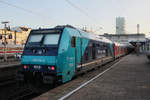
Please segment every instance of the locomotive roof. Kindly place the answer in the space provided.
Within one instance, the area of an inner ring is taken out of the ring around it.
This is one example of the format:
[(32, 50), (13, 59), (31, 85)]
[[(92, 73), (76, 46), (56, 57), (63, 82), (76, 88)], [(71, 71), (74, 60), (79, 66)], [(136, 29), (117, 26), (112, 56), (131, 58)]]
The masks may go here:
[(59, 29), (54, 28), (51, 28), (47, 29), (35, 29), (31, 30), (32, 34), (36, 33), (36, 34), (40, 33), (38, 34), (43, 33), (50, 33), (51, 32), (56, 33), (60, 33), (62, 31)]
[(113, 42), (108, 39), (102, 36), (97, 35), (89, 32), (86, 32), (80, 29), (78, 29), (70, 25), (61, 25), (63, 26), (59, 25), (54, 28), (60, 29), (64, 29), (65, 27), (75, 29), (79, 31), (81, 36), (87, 38), (94, 40), (95, 40), (108, 43), (112, 43)]
[[(71, 28), (75, 29), (79, 31), (81, 36), (85, 38), (86, 38), (99, 41), (109, 43), (114, 43), (112, 41), (102, 36), (99, 36), (99, 35), (88, 32), (84, 31), (80, 29), (78, 29), (74, 27), (70, 26), (72, 27), (69, 26), (69, 28)], [(67, 25), (66, 27), (68, 27)]]
[(99, 41), (109, 43), (114, 43), (112, 41), (102, 36), (97, 35), (89, 32), (86, 32), (82, 30), (76, 28), (70, 25), (59, 25), (53, 28), (44, 29), (38, 28), (40, 29), (35, 29), (31, 30), (32, 34), (36, 33), (36, 34), (40, 33), (44, 33), (53, 32), (58, 33), (62, 32), (64, 28), (69, 28), (74, 29), (79, 31), (81, 36), (82, 37), (90, 39)]

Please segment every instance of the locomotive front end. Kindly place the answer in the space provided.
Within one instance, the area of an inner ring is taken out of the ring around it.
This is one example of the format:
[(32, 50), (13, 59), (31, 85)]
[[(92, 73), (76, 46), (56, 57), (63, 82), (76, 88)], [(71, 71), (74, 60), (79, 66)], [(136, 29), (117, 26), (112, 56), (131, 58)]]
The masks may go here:
[(60, 38), (61, 34), (61, 30), (57, 29), (53, 28), (55, 29), (46, 29), (32, 30), (29, 36), (25, 46), (24, 49), (21, 61), (21, 66), (22, 64), (20, 71), (18, 72), (17, 79), (21, 81), (33, 83), (37, 83), (52, 84), (57, 80), (59, 80), (59, 78), (57, 76), (58, 71), (57, 64), (57, 59), (59, 43)]

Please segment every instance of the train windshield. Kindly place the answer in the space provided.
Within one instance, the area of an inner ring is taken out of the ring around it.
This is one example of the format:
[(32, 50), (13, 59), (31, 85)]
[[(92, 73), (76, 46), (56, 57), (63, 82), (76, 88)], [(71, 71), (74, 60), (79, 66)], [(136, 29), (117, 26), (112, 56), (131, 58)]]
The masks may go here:
[(60, 34), (48, 34), (47, 36), (46, 34), (43, 42), (44, 45), (57, 45), (58, 43), (59, 38)]
[(43, 36), (44, 35), (31, 35), (29, 38), (28, 43), (36, 42), (40, 42), (42, 40)]
[(40, 45), (44, 45), (42, 46), (47, 45), (57, 45), (58, 43), (60, 34), (33, 34), (35, 35), (30, 35), (29, 40), (28, 38), (27, 46), (31, 46), (35, 45), (33, 46), (38, 45), (36, 46)]

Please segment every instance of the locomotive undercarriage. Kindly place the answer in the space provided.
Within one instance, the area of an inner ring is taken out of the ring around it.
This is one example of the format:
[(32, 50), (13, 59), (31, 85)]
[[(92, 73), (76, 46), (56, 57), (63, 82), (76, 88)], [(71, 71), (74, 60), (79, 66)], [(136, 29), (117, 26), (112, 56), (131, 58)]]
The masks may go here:
[(46, 84), (51, 85), (57, 83), (55, 82), (60, 82), (61, 80), (61, 76), (57, 77), (59, 76), (56, 76), (56, 73), (52, 73), (46, 72), (45, 73), (41, 72), (33, 72), (29, 71), (31, 72), (19, 71), (17, 75), (17, 79), (18, 81), (30, 84), (37, 85)]

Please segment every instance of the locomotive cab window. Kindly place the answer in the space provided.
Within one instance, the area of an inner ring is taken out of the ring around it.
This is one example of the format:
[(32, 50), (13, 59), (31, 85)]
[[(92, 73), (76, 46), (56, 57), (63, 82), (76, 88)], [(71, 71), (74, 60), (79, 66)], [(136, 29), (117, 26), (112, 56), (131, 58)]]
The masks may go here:
[(59, 40), (59, 36), (61, 35), (58, 34), (49, 34), (45, 36), (43, 44), (46, 45), (57, 45)]
[(74, 48), (75, 48), (76, 44), (76, 38), (74, 37), (72, 37), (71, 42), (71, 47)]
[(42, 34), (40, 35), (30, 35), (28, 42), (28, 43), (35, 42), (40, 42), (42, 40), (43, 36)]

